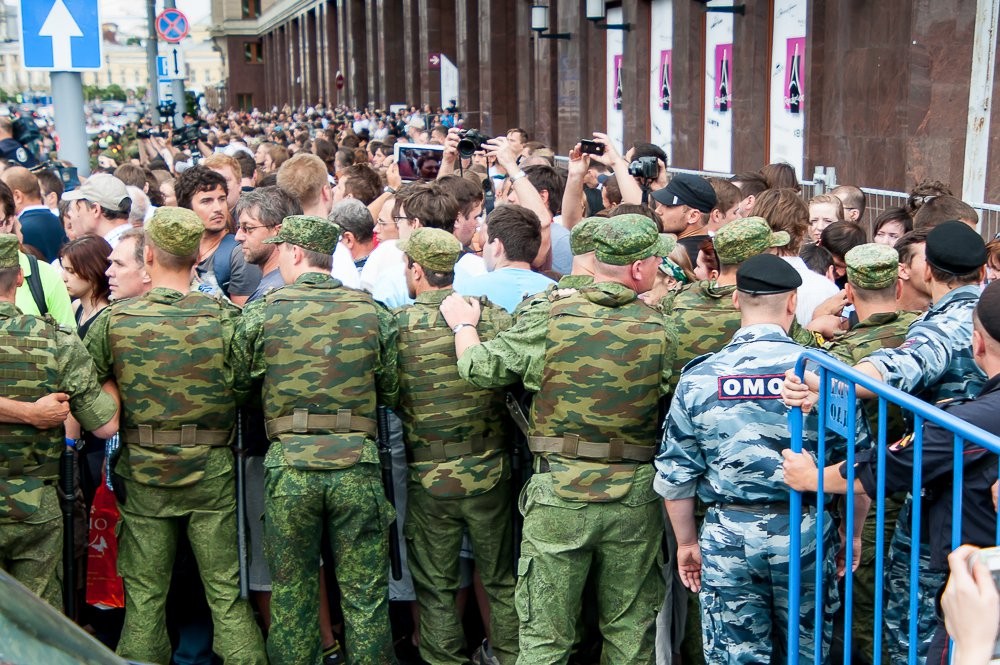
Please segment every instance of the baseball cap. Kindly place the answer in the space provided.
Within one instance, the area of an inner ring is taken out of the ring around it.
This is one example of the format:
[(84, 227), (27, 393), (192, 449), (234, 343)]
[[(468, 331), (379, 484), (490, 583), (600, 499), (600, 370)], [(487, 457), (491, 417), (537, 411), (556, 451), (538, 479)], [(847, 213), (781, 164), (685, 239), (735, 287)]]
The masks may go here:
[(716, 194), (709, 183), (702, 177), (682, 173), (674, 176), (665, 187), (655, 191), (650, 194), (654, 200), (663, 205), (668, 206), (686, 205), (703, 213), (709, 213), (715, 206), (717, 202)]
[(121, 210), (124, 200), (129, 199), (125, 184), (115, 176), (108, 174), (97, 174), (92, 176), (79, 188), (64, 193), (61, 197), (63, 201), (88, 200), (110, 210)]
[(153, 244), (164, 251), (177, 256), (190, 256), (197, 250), (204, 231), (204, 225), (198, 215), (191, 210), (184, 208), (163, 206), (158, 208), (146, 225), (146, 230)]
[(899, 261), (898, 252), (890, 246), (873, 243), (868, 243), (851, 248), (844, 256), (848, 281), (857, 288), (876, 290), (888, 287), (896, 283), (898, 275), (898, 267)]

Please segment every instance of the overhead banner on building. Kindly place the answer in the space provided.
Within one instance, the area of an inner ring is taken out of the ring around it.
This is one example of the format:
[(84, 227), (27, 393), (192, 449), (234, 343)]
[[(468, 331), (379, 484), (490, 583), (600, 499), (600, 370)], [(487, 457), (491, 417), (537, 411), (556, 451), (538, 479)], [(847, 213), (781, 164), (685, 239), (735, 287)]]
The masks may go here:
[[(734, 82), (733, 36), (733, 14), (709, 13), (705, 15), (706, 24), (705, 101), (704, 151), (702, 167), (706, 170), (728, 173), (732, 171), (732, 97)], [(733, 6), (733, 0), (713, 0), (706, 4), (710, 7)]]
[[(618, 152), (623, 152), (624, 132), (624, 115), (623, 108), (629, 98), (627, 92), (627, 88), (622, 78), (623, 48), (623, 32), (618, 30), (607, 31), (607, 77), (607, 133)], [(621, 8), (607, 9), (606, 20), (609, 24), (621, 24), (623, 15)]]
[(653, 0), (651, 8), (651, 20), (650, 103), (651, 141), (662, 148), (668, 156), (668, 163), (672, 163), (672, 126), (671, 99), (673, 79), (673, 0)]
[(804, 130), (805, 106), (808, 84), (806, 77), (807, 67), (806, 36), (807, 0), (775, 0), (769, 91), (769, 162), (786, 162), (793, 166), (799, 179), (803, 179), (805, 144)]

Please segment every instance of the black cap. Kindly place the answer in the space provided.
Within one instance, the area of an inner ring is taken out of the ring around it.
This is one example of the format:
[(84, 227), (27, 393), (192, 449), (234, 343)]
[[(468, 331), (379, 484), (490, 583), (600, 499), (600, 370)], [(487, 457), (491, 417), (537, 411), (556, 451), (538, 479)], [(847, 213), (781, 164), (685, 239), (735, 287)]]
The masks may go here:
[(975, 312), (985, 332), (995, 341), (1000, 342), (1000, 281), (993, 281), (982, 292), (976, 307)]
[(682, 173), (672, 177), (666, 187), (654, 191), (651, 195), (654, 200), (666, 206), (686, 205), (703, 213), (709, 213), (715, 206), (717, 202), (716, 194), (708, 181), (701, 177)]
[(798, 272), (786, 261), (774, 255), (768, 254), (762, 254), (752, 257), (743, 262), (737, 271), (736, 278), (737, 289), (742, 292), (754, 295), (764, 295), (784, 293), (797, 289), (802, 285), (802, 279)]
[(943, 222), (928, 233), (926, 243), (926, 260), (933, 267), (952, 274), (965, 274), (976, 270), (985, 265), (987, 258), (985, 243), (981, 236), (967, 224), (956, 220)]

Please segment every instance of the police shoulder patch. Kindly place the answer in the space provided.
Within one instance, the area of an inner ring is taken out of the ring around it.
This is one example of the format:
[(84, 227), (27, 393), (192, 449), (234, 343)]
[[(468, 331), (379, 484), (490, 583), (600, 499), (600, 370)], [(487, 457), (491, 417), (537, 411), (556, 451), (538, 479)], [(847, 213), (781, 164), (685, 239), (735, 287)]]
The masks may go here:
[(919, 335), (906, 339), (898, 348), (901, 349), (905, 349), (916, 348), (929, 341), (926, 337)]
[(747, 400), (780, 399), (784, 376), (783, 374), (770, 374), (768, 375), (734, 375), (718, 377), (718, 399), (723, 400)]

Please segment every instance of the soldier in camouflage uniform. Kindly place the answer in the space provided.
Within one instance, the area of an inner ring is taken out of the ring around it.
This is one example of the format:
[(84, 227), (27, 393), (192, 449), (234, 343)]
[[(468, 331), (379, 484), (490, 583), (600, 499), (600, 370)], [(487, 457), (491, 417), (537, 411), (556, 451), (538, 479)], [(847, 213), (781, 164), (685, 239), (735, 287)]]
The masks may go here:
[[(751, 257), (788, 244), (789, 236), (785, 231), (773, 232), (764, 218), (749, 217), (735, 220), (721, 227), (712, 240), (720, 263), (720, 274), (714, 282), (705, 280), (686, 285), (680, 290), (671, 292), (661, 300), (659, 306), (673, 323), (678, 335), (678, 349), (671, 378), (672, 387), (676, 385), (684, 367), (697, 357), (720, 350), (729, 342), (740, 327), (740, 313), (733, 304), (733, 294), (736, 289), (736, 273), (740, 265)], [(672, 647), (681, 654), (684, 663), (694, 665), (704, 662), (698, 595), (684, 590), (683, 586), (675, 584), (676, 599), (667, 598), (676, 617), (673, 623)], [(814, 336), (793, 320), (790, 336), (805, 347), (815, 345)], [(675, 570), (676, 540), (668, 533), (669, 560), (671, 575)], [(696, 505), (696, 518), (699, 528), (705, 513), (704, 505)], [(681, 641), (677, 633), (684, 634)]]
[[(884, 348), (874, 352), (854, 367), (859, 371), (932, 403), (942, 400), (975, 396), (985, 383), (987, 377), (975, 364), (971, 348), (973, 311), (978, 301), (986, 254), (983, 239), (967, 225), (957, 221), (942, 223), (927, 235), (924, 277), (933, 306), (909, 327), (906, 340), (896, 349)], [(885, 581), (891, 592), (883, 614), (886, 627), (885, 648), (889, 650), (893, 663), (907, 663), (909, 625), (908, 612), (910, 537), (910, 512), (908, 502), (900, 511), (892, 541)], [(936, 625), (934, 599), (944, 580), (943, 574), (928, 570), (930, 555), (925, 538), (921, 548), (921, 570), (919, 575), (918, 642), (918, 660), (923, 663)], [(805, 384), (791, 379), (785, 381), (785, 400), (790, 406), (816, 402), (817, 376), (807, 372)], [(859, 386), (857, 390), (859, 397), (870, 398), (873, 394)]]
[[(916, 319), (917, 313), (896, 310), (898, 277), (898, 255), (895, 249), (881, 244), (865, 244), (852, 249), (845, 254), (847, 276), (846, 297), (857, 311), (859, 322), (849, 330), (839, 335), (823, 346), (830, 354), (849, 365), (854, 365), (875, 351), (884, 348), (896, 348), (906, 339), (908, 326)], [(852, 630), (853, 643), (860, 654), (873, 662), (876, 519), (866, 519), (861, 538), (861, 557), (854, 575), (854, 606)], [(890, 542), (903, 497), (890, 495), (885, 501), (884, 554), (888, 555)], [(902, 413), (898, 407), (889, 404), (887, 415), (886, 445), (897, 441), (906, 433)], [(872, 431), (873, 442), (878, 442), (878, 400), (864, 400), (865, 411)], [(885, 599), (891, 591), (887, 584)]]
[(652, 221), (642, 215), (622, 215), (606, 221), (595, 236), (595, 281), (591, 288), (552, 293), (545, 305), (522, 310), (512, 328), (481, 344), (475, 327), (479, 319), (479, 305), (451, 295), (442, 305), (442, 313), (455, 331), (459, 373), (478, 388), (495, 388), (523, 381), (526, 389), (536, 393), (529, 413), (529, 447), (534, 454), (534, 474), (520, 497), (524, 526), (515, 602), (520, 624), (520, 665), (566, 662), (575, 638), (583, 588), (589, 576), (595, 585), (599, 626), (604, 640), (602, 661), (619, 664), (654, 662), (654, 622), (664, 591), (659, 562), (663, 525), (660, 507), (652, 490), (652, 457), (660, 399), (665, 397), (676, 344), (675, 333), (658, 312), (645, 305), (636, 295), (651, 288), (659, 264), (676, 242), (671, 236), (659, 235)]
[[(790, 554), (801, 557), (803, 600), (800, 612), (800, 659), (812, 662), (815, 594), (810, 594), (816, 567), (815, 511), (805, 512), (800, 526), (789, 524), (788, 490), (781, 482), (781, 451), (788, 446), (787, 408), (780, 402), (781, 376), (794, 362), (800, 348), (786, 333), (794, 318), (801, 278), (793, 268), (776, 256), (765, 254), (750, 258), (738, 269), (736, 302), (743, 326), (721, 351), (691, 362), (682, 373), (668, 416), (662, 445), (656, 459), (657, 475), (653, 486), (664, 498), (678, 542), (678, 569), (685, 586), (700, 593), (705, 660), (710, 663), (782, 663), (786, 638), (790, 528), (801, 528), (802, 552)], [(824, 605), (828, 617), (836, 607), (832, 548), (827, 547), (821, 564), (828, 580)], [(696, 496), (710, 506), (699, 536), (694, 517)], [(804, 448), (816, 451), (817, 436), (814, 415), (804, 431)], [(843, 454), (842, 444), (827, 446), (832, 455)], [(833, 632), (823, 626), (824, 648)]]
[(3, 233), (0, 237), (0, 333), (4, 345), (0, 370), (0, 394), (13, 401), (8, 405), (16, 410), (0, 426), (0, 566), (30, 590), (55, 607), (63, 608), (60, 585), (63, 536), (60, 505), (56, 485), (59, 478), (59, 460), (65, 444), (63, 427), (40, 429), (31, 425), (25, 416), (31, 402), (55, 393), (65, 393), (59, 399), (68, 399), (71, 411), (84, 427), (100, 436), (111, 436), (118, 429), (117, 408), (113, 398), (101, 390), (91, 359), (76, 334), (56, 325), (52, 319), (21, 314), (14, 304), (16, 288), (24, 281), (18, 262), (18, 237)]
[(388, 527), (395, 513), (383, 496), (375, 439), (377, 401), (393, 407), (398, 395), (396, 333), (392, 314), (364, 292), (346, 288), (330, 275), (331, 259), (339, 238), (340, 227), (318, 216), (288, 216), (277, 235), (263, 242), (279, 245), (279, 269), (287, 285), (246, 306), (238, 335), (239, 345), (247, 353), (253, 379), (262, 381), (262, 399), (270, 445), (266, 458), (264, 549), (272, 577), (271, 628), (266, 645), (271, 665), (315, 663), (320, 660), (318, 565), (322, 533), (329, 537), (342, 597), (347, 662), (377, 665), (394, 661), (388, 614)]
[(244, 397), (248, 383), (241, 363), (234, 358), (232, 340), (240, 310), (189, 288), (204, 225), (192, 211), (161, 206), (147, 224), (144, 260), (153, 288), (141, 297), (115, 302), (94, 323), (85, 340), (101, 380), (115, 380), (122, 399), (122, 453), (116, 467), (125, 496), (120, 506), (119, 570), (125, 585), (126, 615), (118, 651), (124, 658), (162, 664), (170, 661), (170, 645), (165, 628), (165, 605), (179, 532), (184, 528), (195, 556), (215, 628), (213, 649), (228, 663), (264, 663), (263, 642), (248, 602), (239, 597), (234, 462), (231, 449), (237, 401)]
[[(463, 665), (469, 661), (464, 653), (463, 626), (456, 610), (456, 595), (460, 586), (459, 553), (464, 529), (468, 529), (477, 567), (490, 602), (490, 646), (501, 664), (514, 664), (517, 652), (517, 622), (513, 603), (514, 577), (513, 573), (510, 469), (504, 448), (510, 432), (505, 431), (503, 394), (497, 391), (472, 389), (457, 373), (453, 335), (439, 311), (440, 303), (453, 292), (454, 267), (463, 249), (454, 235), (439, 229), (418, 229), (398, 246), (405, 255), (408, 291), (415, 304), (395, 310), (398, 333), (399, 373), (399, 409), (409, 460), (409, 486), (405, 534), (420, 616), (420, 656), (431, 665)], [(510, 315), (484, 300), (478, 330), (482, 338), (489, 339), (510, 325)]]

